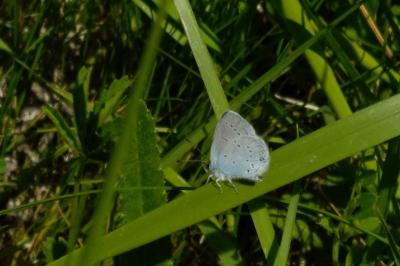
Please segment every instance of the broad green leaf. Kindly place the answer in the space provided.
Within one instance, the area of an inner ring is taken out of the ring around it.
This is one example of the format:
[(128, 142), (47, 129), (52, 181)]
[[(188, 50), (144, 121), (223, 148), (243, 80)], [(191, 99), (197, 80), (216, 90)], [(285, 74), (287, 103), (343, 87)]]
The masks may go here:
[[(138, 121), (138, 130), (130, 135), (130, 140), (127, 147), (125, 147), (128, 151), (122, 163), (122, 169), (121, 178), (118, 186), (120, 187), (119, 200), (120, 206), (117, 216), (117, 227), (132, 221), (157, 208), (165, 204), (167, 200), (165, 190), (161, 189), (164, 185), (164, 181), (160, 167), (160, 156), (157, 147), (154, 122), (143, 101), (139, 106)], [(117, 265), (162, 265), (166, 263), (165, 259), (169, 257), (168, 250), (170, 250), (167, 239), (162, 239), (128, 252), (116, 258)], [(130, 146), (133, 142), (135, 144)]]

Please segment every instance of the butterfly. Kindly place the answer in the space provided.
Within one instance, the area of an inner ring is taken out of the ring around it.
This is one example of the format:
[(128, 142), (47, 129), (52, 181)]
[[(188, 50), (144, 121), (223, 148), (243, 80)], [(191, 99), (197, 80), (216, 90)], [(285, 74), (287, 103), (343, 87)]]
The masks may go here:
[(229, 110), (223, 114), (221, 118), (218, 122), (214, 133), (213, 138), (210, 155), (210, 162), (209, 169), (211, 173), (207, 180), (207, 183), (211, 177), (215, 177), (215, 184), (220, 187), (219, 181), (226, 181), (236, 188), (232, 182), (235, 179), (241, 179), (251, 181), (261, 181), (261, 174), (267, 170), (269, 165), (270, 157), (267, 145), (263, 139), (257, 135), (252, 125), (236, 112)]

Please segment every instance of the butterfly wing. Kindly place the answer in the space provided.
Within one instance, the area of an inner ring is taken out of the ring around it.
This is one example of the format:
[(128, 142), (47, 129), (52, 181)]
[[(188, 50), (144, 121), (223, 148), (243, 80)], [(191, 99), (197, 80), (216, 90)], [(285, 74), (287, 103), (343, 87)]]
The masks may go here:
[(217, 124), (214, 134), (211, 148), (210, 161), (210, 168), (215, 170), (218, 166), (218, 161), (220, 157), (221, 151), (235, 138), (239, 136), (256, 136), (254, 128), (243, 118), (237, 113), (229, 110), (230, 111), (225, 112)]
[(266, 171), (269, 165), (269, 153), (268, 148), (263, 139), (257, 136), (240, 136), (233, 139), (222, 149), (218, 163), (218, 168), (224, 175), (230, 179), (245, 179), (255, 181), (262, 173)]

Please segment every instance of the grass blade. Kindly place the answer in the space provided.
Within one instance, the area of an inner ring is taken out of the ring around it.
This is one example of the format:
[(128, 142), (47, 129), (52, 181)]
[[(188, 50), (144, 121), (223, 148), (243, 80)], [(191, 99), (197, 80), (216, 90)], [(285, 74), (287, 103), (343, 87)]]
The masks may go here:
[(189, 2), (185, 0), (174, 1), (174, 2), (180, 16), (184, 28), (188, 38), (189, 42), (191, 48), (202, 77), (213, 108), (218, 118), (227, 110), (229, 105), (214, 67), (213, 61), (201, 37), (199, 28)]
[(89, 87), (91, 71), (84, 66), (79, 72), (78, 76), (78, 80), (73, 92), (73, 104), (75, 120), (77, 128), (78, 134), (82, 149), (86, 152), (87, 123), (87, 114), (88, 110), (87, 110)]
[(287, 264), (290, 247), (292, 236), (293, 229), (295, 225), (296, 221), (296, 217), (297, 209), (300, 197), (299, 188), (299, 184), (295, 183), (294, 189), (296, 194), (292, 196), (289, 202), (288, 210), (287, 215), (285, 222), (282, 238), (280, 247), (279, 248), (278, 253), (273, 265), (276, 266), (283, 266)]
[(49, 106), (46, 106), (42, 108), (45, 114), (46, 114), (53, 123), (57, 130), (63, 138), (67, 144), (72, 150), (79, 151), (80, 149), (78, 142), (78, 140), (75, 132), (70, 128), (62, 115), (55, 109)]
[(378, 207), (377, 206), (375, 210), (382, 224), (382, 226), (388, 238), (390, 249), (392, 253), (395, 263), (395, 265), (400, 265), (400, 253), (398, 248), (398, 244), (396, 243), (396, 239), (391, 232), (386, 222), (384, 217)]
[(265, 258), (275, 257), (276, 251), (277, 253), (278, 244), (276, 240), (275, 232), (273, 226), (268, 210), (266, 206), (259, 198), (255, 200), (251, 201), (248, 204), (253, 222), (257, 233), (258, 238), (260, 242)]

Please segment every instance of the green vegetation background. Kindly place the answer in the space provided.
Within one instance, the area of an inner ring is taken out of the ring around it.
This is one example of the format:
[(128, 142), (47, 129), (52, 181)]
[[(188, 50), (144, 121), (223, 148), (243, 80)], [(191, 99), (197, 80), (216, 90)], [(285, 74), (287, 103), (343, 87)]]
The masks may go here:
[[(400, 265), (399, 239), (400, 195), (398, 180), (400, 165), (400, 141), (399, 48), (400, 5), (390, 0), (350, 1), (306, 0), (240, 1), (137, 0), (125, 1), (27, 1), (5, 0), (0, 5), (0, 119), (1, 123), (0, 186), (0, 265), (88, 265), (101, 262), (105, 265), (369, 265)], [(210, 146), (216, 121), (228, 109), (236, 110), (249, 121), (268, 143), (271, 151), (271, 166), (259, 184), (236, 183), (238, 193), (226, 186), (220, 191), (212, 184), (205, 185)]]

